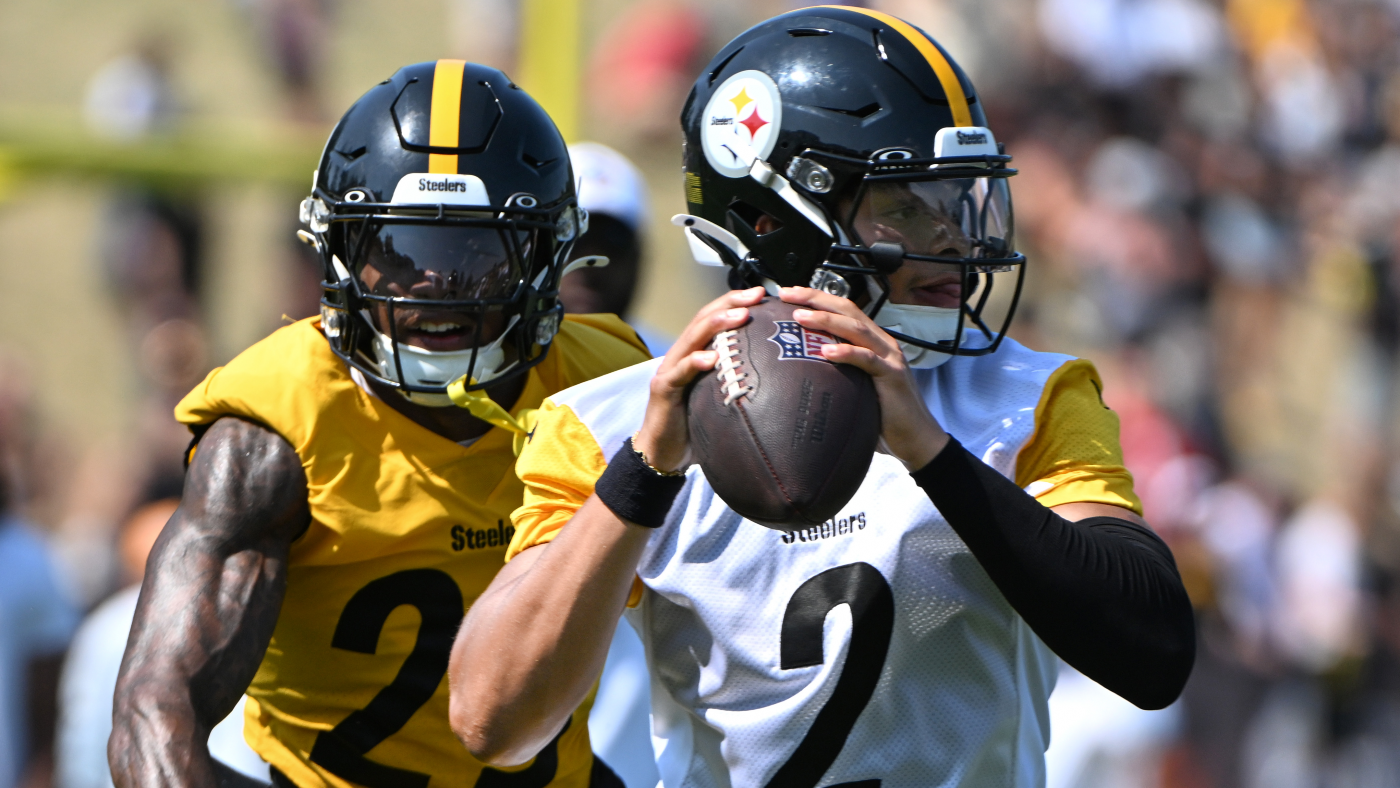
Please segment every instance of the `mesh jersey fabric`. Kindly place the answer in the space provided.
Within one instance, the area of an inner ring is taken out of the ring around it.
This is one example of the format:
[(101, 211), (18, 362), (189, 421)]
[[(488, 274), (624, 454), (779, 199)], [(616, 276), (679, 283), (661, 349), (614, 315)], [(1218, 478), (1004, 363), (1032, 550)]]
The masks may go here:
[[(424, 428), (361, 389), (329, 347), (314, 317), (282, 328), (212, 373), (176, 407), (177, 420), (196, 428), (224, 416), (244, 417), (275, 430), (295, 448), (306, 473), (311, 524), (290, 550), (285, 598), (268, 650), (248, 691), (245, 737), (261, 756), (302, 787), (379, 783), (370, 773), (383, 766), (428, 786), (474, 784), (487, 767), (473, 759), (448, 728), (447, 655), (464, 610), (481, 594), (500, 568), (510, 535), (509, 514), (522, 500), (523, 489), (513, 470), (512, 435), (496, 427), (466, 448)], [(536, 406), (549, 394), (648, 357), (634, 332), (614, 316), (567, 316), (546, 360), (531, 370), (512, 413)], [(550, 751), (519, 769), (553, 769), (552, 786), (587, 786), (592, 760), (585, 703)], [(436, 688), (419, 706), (399, 701), (397, 720), (365, 707), (394, 682)], [(353, 716), (360, 731), (335, 730)]]
[(1102, 400), (1103, 384), (1092, 362), (1076, 358), (1057, 369), (1048, 381), (1036, 410), (1035, 431), (1017, 457), (1015, 480), (1019, 486), (1029, 489), (1044, 506), (1051, 507), (1065, 503), (1088, 501), (1103, 502), (1125, 507), (1141, 515), (1143, 506), (1133, 490), (1132, 476), (1124, 465), (1119, 437), (1119, 418)]
[[(1075, 502), (1098, 502), (1121, 506), (1141, 515), (1142, 505), (1133, 489), (1133, 478), (1123, 463), (1117, 414), (1103, 404), (1101, 380), (1091, 361), (1072, 358), (1051, 373), (1035, 406), (1035, 431), (1017, 458), (1015, 482), (1031, 491), (1044, 506)], [(629, 432), (604, 447), (572, 409), (551, 396), (540, 408), (537, 434), (550, 438), (523, 451), (516, 471), (526, 483), (525, 504), (512, 516), (517, 533), (507, 554), (507, 561), (526, 548), (548, 542), (592, 493), (594, 483)], [(645, 398), (593, 415), (589, 422), (614, 436), (634, 422), (633, 432), (640, 423), (646, 404)], [(597, 379), (576, 393), (622, 390), (624, 379), (643, 389), (660, 362), (659, 357), (640, 366)], [(600, 418), (618, 419), (621, 428), (599, 422)], [(930, 377), (930, 371), (915, 370), (916, 378)]]
[[(858, 493), (836, 519), (791, 535), (749, 523), (726, 508), (693, 467), (664, 527), (654, 534), (637, 571), (647, 590), (628, 616), (645, 641), (653, 677), (653, 723), (659, 768), (666, 787), (830, 784), (877, 779), (885, 786), (978, 785), (1033, 786), (1044, 784), (1043, 752), (1048, 741), (1046, 702), (1054, 682), (1056, 659), (1009, 606), (974, 558), (896, 459), (878, 454)], [(960, 359), (914, 374), (932, 414), (967, 448), (1008, 478), (1038, 481), (1042, 502), (1094, 501), (1140, 509), (1117, 445), (1117, 418), (1100, 404), (1092, 364), (1060, 355), (1037, 353), (1008, 340), (995, 355)], [(525, 504), (514, 515), (516, 530), (509, 555), (550, 540), (587, 496), (610, 454), (639, 427), (657, 360), (603, 377), (552, 397), (516, 467), (526, 486)], [(830, 767), (808, 775), (802, 762), (824, 751)], [(889, 596), (889, 616), (872, 614)], [(851, 686), (867, 686), (868, 698), (852, 695)], [(806, 653), (806, 660), (786, 660), (787, 651)], [(887, 642), (882, 655), (864, 645)]]

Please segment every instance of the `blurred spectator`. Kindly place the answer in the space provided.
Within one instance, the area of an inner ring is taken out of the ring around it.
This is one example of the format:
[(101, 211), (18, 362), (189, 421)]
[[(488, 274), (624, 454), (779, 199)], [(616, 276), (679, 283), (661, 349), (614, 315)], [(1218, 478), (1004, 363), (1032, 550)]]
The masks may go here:
[(1277, 544), (1277, 571), (1280, 599), (1275, 623), (1280, 656), (1313, 673), (1323, 673), (1332, 669), (1342, 660), (1356, 657), (1361, 646), (1359, 625), (1361, 621), (1361, 567), (1360, 536), (1357, 526), (1347, 511), (1331, 501), (1316, 500), (1303, 507), (1285, 524)]
[(1039, 7), (1039, 21), (1048, 45), (1059, 54), (1074, 61), (1101, 87), (1124, 88), (1154, 74), (1193, 70), (1206, 65), (1221, 54), (1224, 34), (1222, 21), (1216, 7), (1201, 0), (1044, 0)]
[(21, 785), (47, 785), (52, 767), (57, 675), (62, 655), (77, 623), (77, 612), (60, 585), (46, 543), (30, 525), (13, 514), (9, 474), (0, 473), (0, 788), (10, 788)]
[(643, 268), (644, 250), (644, 230), (649, 217), (649, 197), (645, 182), (634, 164), (612, 148), (593, 142), (581, 142), (570, 146), (570, 154), (579, 190), (579, 203), (589, 214), (589, 230), (574, 244), (573, 257), (600, 255), (610, 259), (607, 267), (576, 270), (561, 282), (560, 295), (567, 313), (613, 313), (628, 320), (655, 356), (664, 354), (674, 339), (628, 316)]
[(519, 19), (515, 0), (448, 0), (448, 27), (454, 56), (497, 68), (509, 74), (514, 72)]
[(692, 83), (698, 68), (709, 56), (700, 48), (706, 39), (707, 23), (696, 9), (679, 0), (640, 0), (616, 17), (601, 35), (588, 68), (590, 94), (587, 101), (598, 124), (631, 139), (646, 140), (660, 138), (673, 139), (677, 111)]
[[(116, 568), (110, 554), (111, 535), (136, 493), (155, 479), (179, 475), (187, 434), (170, 416), (174, 403), (200, 380), (211, 364), (209, 341), (204, 325), (201, 293), (204, 277), (205, 227), (199, 195), (164, 185), (125, 181), (111, 188), (96, 233), (95, 260), (125, 329), (137, 400), (128, 433), (89, 454), (69, 474), (72, 490), (55, 532), (56, 546), (84, 606), (91, 606), (112, 592)], [(177, 131), (183, 108), (174, 90), (171, 37), (154, 32), (145, 34), (133, 52), (118, 57), (97, 71), (87, 85), (85, 111), (94, 132), (135, 143)]]
[(1300, 166), (1311, 164), (1330, 152), (1341, 136), (1344, 108), (1338, 87), (1317, 55), (1294, 45), (1280, 44), (1269, 48), (1257, 66), (1262, 97), (1261, 138), (1276, 150), (1287, 163)]
[(1139, 709), (1063, 663), (1049, 704), (1051, 743), (1046, 755), (1046, 788), (1157, 788), (1160, 776), (1155, 765), (1173, 741), (1179, 724), (1179, 704), (1155, 712)]
[(283, 320), (298, 320), (320, 314), (320, 302), (324, 294), (321, 285), (325, 275), (322, 269), (322, 262), (314, 247), (304, 242), (296, 233), (298, 227), (288, 226), (282, 245), (286, 275), (284, 280), (287, 284), (284, 299)]
[(101, 136), (124, 141), (135, 140), (152, 133), (167, 131), (177, 111), (169, 74), (169, 46), (164, 34), (150, 34), (130, 53), (119, 56), (100, 68), (88, 83), (83, 109), (86, 121), (91, 131)]
[(260, 48), (277, 78), (286, 100), (287, 113), (291, 119), (306, 123), (322, 122), (324, 118), (319, 82), (334, 9), (331, 0), (233, 0), (252, 16), (252, 23)]
[[(60, 701), (55, 788), (109, 788), (113, 785), (108, 765), (107, 744), (112, 728), (113, 694), (144, 574), (146, 559), (161, 531), (178, 506), (178, 497), (158, 497), (163, 493), (178, 493), (178, 485), (152, 491), (156, 499), (139, 507), (121, 526), (116, 544), (125, 586), (97, 607), (80, 625), (63, 667), (60, 688)], [(243, 774), (269, 782), (269, 768), (242, 740), (244, 701), (240, 702), (233, 712), (210, 733), (209, 750), (214, 757)]]
[(106, 282), (128, 318), (139, 331), (171, 319), (191, 317), (198, 310), (198, 297), (202, 276), (201, 221), (188, 200), (176, 199), (171, 195), (136, 188), (119, 192), (109, 204), (100, 237), (99, 258)]
[[(1028, 342), (1093, 358), (1105, 377), (1105, 401), (1120, 415), (1125, 455), (1150, 520), (1172, 547), (1197, 607), (1201, 631), (1196, 670), (1180, 705), (1175, 740), (1138, 748), (1135, 725), (1068, 675), (1052, 700), (1051, 783), (1068, 785), (1259, 786), (1400, 786), (1400, 760), (1393, 756), (1400, 728), (1389, 619), (1400, 569), (1400, 513), (1379, 482), (1400, 454), (1400, 202), (1394, 195), (1400, 168), (1400, 5), (1382, 0), (1324, 3), (1317, 0), (1007, 0), (1036, 21), (1034, 36), (1017, 50), (1032, 66), (1010, 72), (980, 97), (1015, 160), (1019, 237), (1036, 278), (1014, 331)], [(984, 16), (962, 0), (930, 3), (953, 24), (925, 23), (936, 38), (984, 40)], [(1124, 732), (1097, 750), (1093, 733), (1104, 719), (1119, 720)]]

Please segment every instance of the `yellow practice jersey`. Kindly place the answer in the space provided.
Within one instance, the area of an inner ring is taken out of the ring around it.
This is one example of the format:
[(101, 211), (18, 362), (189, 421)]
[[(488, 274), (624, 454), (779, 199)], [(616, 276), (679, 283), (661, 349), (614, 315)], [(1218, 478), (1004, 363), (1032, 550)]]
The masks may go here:
[[(483, 785), (587, 786), (593, 759), (587, 732), (588, 703), (577, 711), (560, 737), (530, 763), (507, 770), (492, 769), (472, 758), (448, 727), (449, 687), (445, 679), (451, 646), (464, 612), (496, 576), (514, 531), (509, 516), (522, 502), (523, 487), (513, 470), (512, 434), (497, 427), (466, 447), (423, 428), (357, 385), (320, 332), (317, 318), (282, 328), (212, 373), (176, 407), (176, 419), (196, 429), (226, 415), (260, 422), (283, 436), (298, 452), (307, 478), (311, 524), (291, 548), (285, 598), (272, 639), (249, 691), (244, 733), (252, 748), (299, 786), (413, 786), (424, 788)], [(648, 358), (644, 346), (631, 329), (611, 315), (567, 316), (546, 359), (531, 371), (512, 415), (534, 408), (556, 391)]]

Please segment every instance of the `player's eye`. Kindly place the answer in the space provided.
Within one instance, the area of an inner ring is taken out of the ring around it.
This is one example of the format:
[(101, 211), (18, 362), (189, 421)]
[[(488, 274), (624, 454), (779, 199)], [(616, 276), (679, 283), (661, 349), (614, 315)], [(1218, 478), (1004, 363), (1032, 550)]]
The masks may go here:
[(906, 203), (889, 207), (880, 214), (885, 218), (904, 221), (920, 218), (923, 213), (919, 207), (915, 205)]

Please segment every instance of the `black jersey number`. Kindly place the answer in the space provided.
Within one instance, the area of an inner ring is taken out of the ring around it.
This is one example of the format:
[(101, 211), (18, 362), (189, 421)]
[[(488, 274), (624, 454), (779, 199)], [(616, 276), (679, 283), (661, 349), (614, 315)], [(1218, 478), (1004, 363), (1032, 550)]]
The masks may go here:
[(334, 648), (374, 655), (381, 632), (391, 612), (402, 605), (414, 606), (422, 616), (414, 647), (394, 678), (363, 708), (353, 712), (331, 730), (320, 733), (313, 745), (309, 759), (347, 781), (372, 788), (426, 788), (430, 775), (388, 766), (367, 759), (364, 754), (401, 729), (419, 708), (431, 699), (447, 671), (454, 637), (465, 611), (459, 587), (447, 573), (434, 569), (405, 570), (370, 582), (349, 600), (338, 622), (331, 642)]
[[(405, 570), (370, 582), (350, 599), (341, 615), (331, 642), (333, 647), (365, 654), (375, 654), (382, 629), (392, 611), (403, 604), (417, 608), (422, 618), (414, 647), (391, 683), (383, 688), (364, 708), (351, 713), (333, 729), (317, 735), (309, 759), (347, 781), (373, 788), (426, 788), (431, 776), (427, 774), (384, 765), (367, 759), (364, 754), (401, 729), (418, 709), (431, 700), (448, 668), (453, 641), (464, 614), (460, 589), (449, 575), (436, 569)], [(568, 722), (528, 768), (511, 773), (485, 767), (476, 784), (477, 788), (543, 788), (556, 777), (559, 740), (570, 726)]]
[[(874, 566), (861, 562), (830, 569), (804, 582), (789, 601), (783, 619), (780, 642), (780, 667), (785, 670), (820, 665), (824, 663), (823, 646), (824, 621), (831, 610), (842, 604), (849, 605), (853, 622), (847, 658), (832, 695), (817, 715), (808, 732), (787, 761), (767, 783), (767, 788), (814, 788), (837, 758), (858, 718), (872, 696), (882, 672), (894, 626), (895, 611), (894, 598), (888, 582)], [(879, 788), (879, 779), (843, 783), (830, 788)]]
[(505, 772), (488, 766), (483, 769), (475, 784), (475, 788), (545, 788), (553, 781), (557, 774), (559, 741), (568, 730), (572, 722), (571, 717), (552, 741), (539, 753), (527, 768), (514, 772)]

